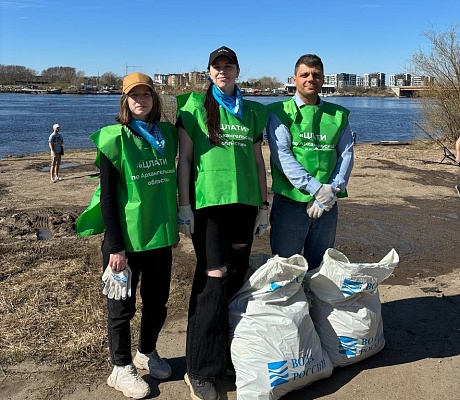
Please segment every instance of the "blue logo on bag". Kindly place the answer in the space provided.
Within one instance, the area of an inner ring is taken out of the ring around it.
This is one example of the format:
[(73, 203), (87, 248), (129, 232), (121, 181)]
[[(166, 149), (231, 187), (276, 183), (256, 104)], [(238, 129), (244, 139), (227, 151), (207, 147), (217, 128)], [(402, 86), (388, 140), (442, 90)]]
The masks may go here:
[(275, 387), (284, 384), (288, 382), (289, 373), (288, 372), (287, 361), (280, 361), (276, 362), (272, 362), (267, 364), (269, 374), (270, 384), (271, 387)]
[(283, 287), (287, 284), (292, 283), (302, 283), (303, 279), (305, 274), (303, 274), (299, 276), (294, 276), (292, 280), (290, 281), (274, 282), (270, 282), (270, 286), (268, 291), (275, 291)]
[(346, 295), (350, 296), (360, 292), (362, 291), (363, 283), (361, 282), (353, 281), (345, 278), (340, 289), (340, 291)]
[(339, 354), (344, 354), (347, 356), (352, 357), (356, 356), (356, 355), (358, 340), (357, 338), (352, 338), (344, 336), (340, 336), (338, 337), (339, 341)]

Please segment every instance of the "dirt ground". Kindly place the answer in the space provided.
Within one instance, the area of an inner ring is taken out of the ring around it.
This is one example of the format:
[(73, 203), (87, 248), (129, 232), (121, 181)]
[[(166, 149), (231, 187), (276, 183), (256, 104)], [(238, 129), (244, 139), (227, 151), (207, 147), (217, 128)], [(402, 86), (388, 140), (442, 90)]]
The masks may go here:
[[(447, 162), (441, 163), (442, 150), (433, 143), (416, 142), (406, 145), (356, 144), (355, 165), (348, 189), (349, 198), (340, 200), (339, 223), (336, 247), (354, 262), (376, 262), (394, 247), (401, 258), (395, 273), (380, 286), (386, 346), (382, 352), (357, 364), (334, 370), (331, 377), (285, 396), (285, 400), (332, 399), (459, 399), (460, 389), (460, 264), (456, 257), (458, 243), (460, 198), (453, 186), (460, 182), (460, 168)], [(123, 395), (107, 386), (105, 381), (110, 371), (106, 358), (104, 300), (100, 292), (100, 236), (79, 239), (74, 236), (75, 220), (87, 204), (98, 182), (95, 178), (94, 152), (66, 151), (61, 172), (63, 180), (55, 184), (49, 183), (48, 154), (0, 159), (0, 391), (0, 399), (124, 399)], [(186, 314), (189, 289), (194, 266), (194, 255), (189, 239), (182, 237), (179, 247), (175, 250), (168, 319), (158, 342), (159, 353), (172, 365), (173, 375), (168, 381), (156, 381), (143, 372), (152, 389), (151, 398), (182, 400), (191, 398), (184, 382)], [(218, 385), (222, 399), (236, 400), (236, 388), (232, 377)], [(269, 253), (268, 236), (254, 239), (253, 253)], [(265, 157), (268, 161), (268, 146), (264, 146)]]

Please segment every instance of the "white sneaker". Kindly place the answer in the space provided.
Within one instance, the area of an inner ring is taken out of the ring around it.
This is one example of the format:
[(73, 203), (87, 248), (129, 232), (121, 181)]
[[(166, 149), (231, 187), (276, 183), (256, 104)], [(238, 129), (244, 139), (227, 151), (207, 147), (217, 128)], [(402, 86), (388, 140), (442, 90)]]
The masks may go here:
[(155, 350), (149, 354), (144, 354), (137, 351), (133, 361), (135, 366), (142, 369), (148, 370), (150, 375), (151, 376), (158, 379), (166, 379), (172, 375), (172, 371), (170, 365), (164, 360), (159, 356), (157, 350)]
[(114, 366), (113, 370), (107, 381), (108, 386), (112, 387), (119, 391), (123, 392), (124, 396), (136, 399), (141, 399), (149, 395), (151, 391), (148, 383), (141, 378), (133, 364), (132, 363), (126, 366)]
[(61, 181), (63, 179), (58, 176), (55, 176), (55, 180), (57, 181)]

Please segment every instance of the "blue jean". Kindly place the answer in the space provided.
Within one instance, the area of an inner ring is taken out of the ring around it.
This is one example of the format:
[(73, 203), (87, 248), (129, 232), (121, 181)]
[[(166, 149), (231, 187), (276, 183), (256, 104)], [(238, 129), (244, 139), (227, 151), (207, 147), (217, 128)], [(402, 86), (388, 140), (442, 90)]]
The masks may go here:
[(309, 270), (319, 267), (325, 252), (328, 248), (334, 247), (338, 217), (338, 207), (336, 203), (329, 212), (324, 212), (320, 218), (316, 219), (311, 219), (306, 212), (306, 207), (308, 203), (295, 201), (279, 194), (275, 194), (270, 217), (271, 230), (270, 235), (270, 241), (272, 254), (277, 254), (282, 257), (289, 257), (295, 254), (303, 254), (307, 261)]

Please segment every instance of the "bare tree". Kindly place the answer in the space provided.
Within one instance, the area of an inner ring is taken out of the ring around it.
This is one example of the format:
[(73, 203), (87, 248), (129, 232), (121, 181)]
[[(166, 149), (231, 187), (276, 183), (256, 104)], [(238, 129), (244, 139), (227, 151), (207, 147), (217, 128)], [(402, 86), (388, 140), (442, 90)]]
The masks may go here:
[(73, 85), (77, 88), (81, 88), (81, 87), (84, 83), (85, 79), (85, 75), (84, 71), (80, 71), (82, 70), (78, 71), (77, 71), (74, 79), (72, 82)]
[(76, 68), (71, 67), (56, 66), (58, 67), (51, 67), (46, 69), (42, 71), (42, 76), (47, 79), (50, 83), (54, 83), (59, 82), (59, 83), (64, 82), (70, 83), (75, 79), (76, 75)]
[(13, 65), (0, 65), (0, 84), (5, 85), (14, 85), (16, 81), (28, 82), (32, 83), (35, 79), (37, 72), (34, 70), (27, 68), (23, 66)]
[(260, 89), (275, 89), (280, 87), (281, 85), (281, 83), (276, 79), (278, 78), (274, 77), (263, 76), (263, 77), (259, 79), (260, 85)]
[(421, 107), (421, 112), (428, 130), (432, 132), (434, 136), (453, 142), (460, 136), (460, 39), (457, 26), (453, 26), (448, 31), (439, 33), (432, 30), (423, 33), (422, 35), (427, 38), (431, 46), (430, 51), (425, 51), (420, 48), (417, 52), (413, 54), (411, 60), (415, 73), (431, 78), (428, 91), (422, 96)]
[(119, 86), (119, 84), (122, 79), (121, 77), (112, 72), (105, 72), (101, 77), (101, 81), (104, 85), (109, 86)]

